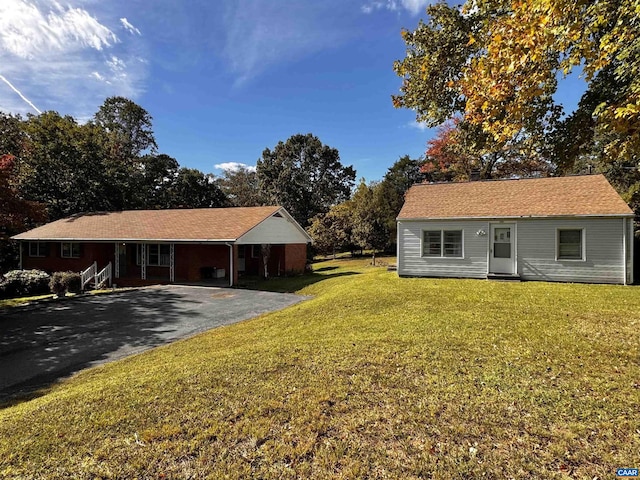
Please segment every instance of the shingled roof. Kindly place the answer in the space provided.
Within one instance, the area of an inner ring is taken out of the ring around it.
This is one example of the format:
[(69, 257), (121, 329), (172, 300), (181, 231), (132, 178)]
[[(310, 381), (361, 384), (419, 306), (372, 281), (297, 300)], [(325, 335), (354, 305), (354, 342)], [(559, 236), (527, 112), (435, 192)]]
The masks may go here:
[(603, 175), (578, 176), (472, 182), (462, 183), (424, 184), (414, 185), (407, 193), (404, 205), (397, 220), (416, 219), (489, 218), (545, 217), (566, 216), (633, 216), (633, 212), (613, 188)]
[(135, 210), (115, 212), (103, 212), (80, 214), (44, 225), (13, 237), (17, 240), (98, 240), (121, 241), (129, 240), (190, 241), (234, 241), (269, 217), (280, 211), (284, 212), (283, 208), (276, 206), (257, 207), (154, 210)]

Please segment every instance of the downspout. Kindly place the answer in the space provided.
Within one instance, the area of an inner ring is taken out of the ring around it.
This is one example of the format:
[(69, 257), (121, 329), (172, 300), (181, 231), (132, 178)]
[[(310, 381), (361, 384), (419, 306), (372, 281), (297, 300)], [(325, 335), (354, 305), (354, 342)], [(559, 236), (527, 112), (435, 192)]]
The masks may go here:
[(229, 282), (229, 286), (232, 287), (233, 286), (234, 270), (234, 254), (233, 244), (227, 243), (226, 244), (230, 249), (230, 267), (229, 278), (230, 276)]

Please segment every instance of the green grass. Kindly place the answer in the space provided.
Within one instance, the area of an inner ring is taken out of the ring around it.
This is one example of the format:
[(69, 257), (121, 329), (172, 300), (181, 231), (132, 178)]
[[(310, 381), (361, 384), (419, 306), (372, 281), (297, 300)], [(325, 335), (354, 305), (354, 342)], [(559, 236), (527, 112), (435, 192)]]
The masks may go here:
[[(54, 299), (54, 294), (45, 294), (42, 295), (4, 299), (0, 299), (0, 308), (11, 308), (31, 303), (36, 301)], [(118, 291), (118, 292), (135, 289), (136, 288), (126, 288), (112, 289), (104, 289), (87, 291), (89, 294), (94, 295), (109, 294)], [(66, 298), (74, 297), (77, 293), (67, 293), (65, 297)]]
[(0, 308), (20, 306), (34, 301), (53, 298), (53, 294), (45, 294), (41, 295), (26, 297), (21, 297), (5, 299), (0, 299)]
[[(301, 293), (315, 297), (285, 310), (202, 335), (82, 373), (35, 398), (0, 410), (0, 476), (36, 478), (68, 477), (79, 478), (411, 478), (614, 478), (616, 467), (637, 467), (640, 456), (640, 365), (640, 288), (617, 286), (494, 282), (470, 280), (402, 279), (385, 269), (365, 266), (370, 259), (329, 261), (314, 265), (318, 273), (300, 278)], [(295, 279), (267, 281), (273, 290), (290, 290)]]

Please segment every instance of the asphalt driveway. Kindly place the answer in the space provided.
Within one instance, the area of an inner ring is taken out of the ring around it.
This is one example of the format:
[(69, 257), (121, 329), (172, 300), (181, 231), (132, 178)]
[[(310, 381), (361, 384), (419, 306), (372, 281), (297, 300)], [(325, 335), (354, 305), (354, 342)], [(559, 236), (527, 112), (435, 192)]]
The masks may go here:
[(234, 323), (289, 306), (306, 299), (299, 295), (234, 289), (203, 287), (162, 286), (105, 295), (97, 295), (32, 307), (8, 309), (0, 312), (0, 399), (31, 391), (88, 367), (114, 360), (214, 328)]

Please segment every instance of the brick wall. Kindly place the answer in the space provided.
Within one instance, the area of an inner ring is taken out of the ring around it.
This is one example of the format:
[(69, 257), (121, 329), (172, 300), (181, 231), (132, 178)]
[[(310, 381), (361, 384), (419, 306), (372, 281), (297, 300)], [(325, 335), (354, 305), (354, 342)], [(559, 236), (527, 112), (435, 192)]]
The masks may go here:
[(61, 253), (61, 242), (43, 242), (47, 244), (47, 255), (43, 257), (33, 257), (29, 256), (29, 242), (21, 242), (22, 254), (22, 265), (24, 269), (38, 269), (46, 271), (50, 273), (57, 271), (72, 271), (79, 272), (84, 270), (96, 261), (99, 269), (104, 268), (109, 261), (113, 263), (115, 255), (115, 247), (113, 243), (80, 243), (80, 258), (62, 258)]
[(303, 273), (306, 265), (307, 248), (307, 244), (289, 244), (285, 246), (285, 272), (290, 273)]

